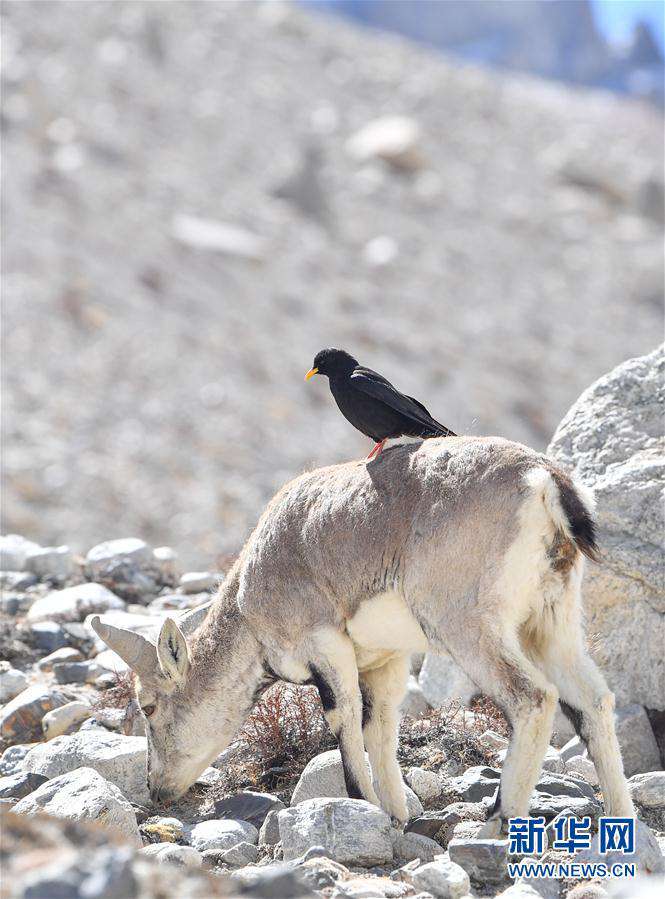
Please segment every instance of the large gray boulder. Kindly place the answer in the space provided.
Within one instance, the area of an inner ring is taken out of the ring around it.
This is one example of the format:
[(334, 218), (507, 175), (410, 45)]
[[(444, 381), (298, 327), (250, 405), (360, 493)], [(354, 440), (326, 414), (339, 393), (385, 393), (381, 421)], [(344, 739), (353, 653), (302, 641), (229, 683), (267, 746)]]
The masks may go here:
[(88, 730), (69, 735), (64, 735), (34, 747), (24, 758), (22, 764), (22, 770), (53, 778), (72, 771), (82, 766), (93, 769), (120, 789), (127, 798), (136, 802), (147, 802), (149, 798), (146, 781), (146, 739), (142, 737), (129, 737), (101, 730)]
[(134, 846), (140, 847), (142, 843), (135, 815), (130, 803), (115, 786), (95, 771), (85, 766), (50, 780), (40, 786), (14, 806), (13, 811), (20, 814), (34, 815), (42, 811), (57, 817), (80, 821), (85, 820), (93, 820), (115, 828), (125, 835)]
[(331, 858), (337, 862), (365, 867), (386, 864), (393, 861), (393, 850), (391, 836), (391, 819), (384, 811), (362, 800), (325, 798), (307, 800), (279, 812), (279, 827), (285, 861), (296, 859), (313, 846), (322, 846)]
[(594, 634), (594, 654), (605, 673), (620, 706), (635, 703), (661, 710), (665, 709), (665, 557), (663, 551), (663, 486), (665, 482), (665, 442), (663, 438), (663, 409), (665, 401), (665, 350), (661, 347), (649, 355), (627, 361), (593, 384), (576, 402), (559, 425), (547, 452), (595, 491), (602, 563), (587, 565), (584, 593), (589, 633)]

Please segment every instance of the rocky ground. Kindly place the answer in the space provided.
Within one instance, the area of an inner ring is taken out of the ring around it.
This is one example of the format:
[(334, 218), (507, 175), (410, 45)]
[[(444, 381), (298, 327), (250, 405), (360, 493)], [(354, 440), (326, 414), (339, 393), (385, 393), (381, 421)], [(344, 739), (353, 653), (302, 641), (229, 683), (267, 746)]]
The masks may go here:
[(339, 416), (324, 385), (301, 382), (316, 350), (342, 344), (430, 406), (435, 416), (461, 433), (498, 433), (543, 449), (563, 414), (583, 388), (623, 359), (650, 351), (662, 327), (662, 117), (656, 109), (614, 96), (461, 65), (409, 43), (283, 3), (20, 2), (3, 5), (4, 297), (6, 328), (5, 527), (48, 544), (72, 541), (80, 553), (109, 536), (140, 534), (154, 545), (170, 542), (193, 568), (235, 551), (276, 487), (308, 465), (339, 461), (368, 452), (366, 442)]
[[(93, 612), (151, 635), (166, 614), (178, 615), (207, 601), (220, 572), (180, 572), (175, 554), (166, 547), (154, 549), (133, 538), (94, 546), (83, 559), (64, 548), (44, 548), (14, 535), (0, 542), (3, 587), (0, 644), (0, 734), (4, 748), (0, 761), (0, 801), (3, 807), (3, 864), (7, 873), (3, 895), (15, 899), (127, 899), (134, 897), (201, 897), (238, 894), (271, 897), (439, 897), (496, 896), (551, 899), (560, 893), (553, 881), (506, 880), (507, 841), (476, 838), (494, 800), (509, 729), (501, 714), (486, 701), (432, 710), (421, 687), (422, 660), (416, 658), (399, 739), (410, 817), (405, 829), (397, 828), (384, 812), (362, 801), (346, 799), (341, 761), (324, 724), (317, 695), (311, 688), (275, 687), (259, 705), (235, 742), (201, 776), (184, 798), (165, 811), (151, 806), (145, 783), (146, 746), (141, 717), (132, 700), (131, 678), (119, 657), (103, 645), (88, 623)], [(639, 862), (652, 872), (665, 871), (659, 843), (665, 849), (665, 776), (643, 708), (618, 714), (619, 736), (631, 775), (629, 785), (641, 818)], [(551, 822), (561, 815), (598, 816), (601, 812), (597, 773), (579, 738), (560, 736), (548, 750), (530, 810)], [(561, 895), (590, 896), (572, 882), (561, 886)], [(32, 816), (42, 812), (54, 817), (32, 823)], [(561, 859), (561, 853), (548, 851), (544, 860)], [(609, 895), (598, 887), (593, 898)]]

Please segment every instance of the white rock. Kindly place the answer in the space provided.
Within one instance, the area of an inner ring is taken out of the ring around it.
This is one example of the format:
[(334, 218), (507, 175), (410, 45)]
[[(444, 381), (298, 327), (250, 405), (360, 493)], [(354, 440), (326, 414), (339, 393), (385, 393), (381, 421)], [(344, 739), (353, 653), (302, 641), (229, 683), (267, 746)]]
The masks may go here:
[(400, 706), (401, 714), (413, 717), (420, 717), (426, 714), (432, 708), (425, 698), (421, 687), (416, 677), (410, 674), (405, 695)]
[(594, 654), (621, 706), (638, 703), (649, 708), (665, 709), (665, 594), (663, 538), (664, 529), (662, 493), (665, 480), (665, 456), (662, 439), (662, 419), (665, 402), (665, 350), (662, 346), (649, 355), (627, 361), (592, 385), (573, 405), (558, 428), (547, 452), (594, 489), (597, 503), (596, 517), (603, 558), (602, 565), (588, 565), (583, 583), (588, 632), (594, 635)]
[(142, 737), (129, 737), (106, 731), (88, 730), (69, 735), (60, 736), (44, 744), (37, 745), (25, 757), (22, 764), (23, 770), (55, 777), (83, 766), (92, 768), (109, 781), (117, 786), (128, 799), (138, 802), (147, 802), (149, 798), (146, 781), (146, 739)]
[(394, 859), (397, 864), (403, 864), (418, 859), (423, 863), (433, 861), (435, 857), (442, 854), (442, 846), (432, 839), (419, 833), (411, 832), (404, 833), (393, 828), (391, 835), (393, 846)]
[(566, 763), (572, 758), (578, 756), (583, 756), (586, 748), (579, 736), (573, 736), (559, 751), (560, 758)]
[(17, 669), (11, 667), (8, 662), (2, 661), (0, 664), (0, 705), (4, 704), (13, 699), (27, 687), (28, 680), (25, 674)]
[[(348, 798), (341, 758), (339, 750), (330, 750), (313, 757), (303, 771), (292, 795), (291, 801), (292, 805), (314, 798)], [(422, 813), (423, 809), (421, 802), (412, 789), (405, 784), (405, 795), (409, 817), (414, 817)], [(370, 773), (371, 769), (365, 753), (366, 764)]]
[(580, 776), (584, 779), (591, 785), (595, 787), (599, 787), (599, 781), (595, 766), (591, 759), (584, 756), (574, 756), (565, 763), (565, 773), (575, 776)]
[(178, 561), (177, 553), (170, 547), (166, 546), (156, 547), (153, 551), (153, 558), (157, 566), (167, 580), (173, 580), (177, 577)]
[(99, 667), (113, 673), (119, 674), (123, 674), (129, 671), (130, 669), (126, 662), (114, 651), (110, 649), (106, 649), (96, 655), (94, 661)]
[(459, 667), (448, 654), (439, 654), (427, 653), (418, 678), (425, 698), (430, 705), (437, 707), (453, 702), (459, 702), (464, 706), (469, 704), (473, 696), (478, 693), (478, 688)]
[(147, 845), (140, 850), (140, 853), (158, 860), (162, 862), (166, 862), (181, 867), (188, 867), (197, 868), (202, 866), (203, 859), (199, 851), (190, 846), (185, 846), (167, 842)]
[(219, 575), (209, 572), (189, 572), (182, 575), (180, 579), (180, 586), (183, 592), (187, 594), (192, 594), (212, 590), (219, 581)]
[(637, 774), (630, 778), (628, 783), (632, 798), (637, 803), (648, 808), (661, 808), (665, 809), (665, 771), (652, 771), (652, 772)]
[(361, 799), (310, 799), (280, 811), (278, 820), (285, 861), (296, 859), (313, 846), (322, 846), (332, 859), (343, 864), (351, 864), (366, 867), (390, 863), (393, 858), (390, 817), (382, 810)]
[(654, 734), (646, 712), (642, 706), (634, 704), (617, 710), (615, 714), (615, 725), (622, 756), (625, 774), (628, 778), (637, 773), (658, 770), (661, 766), (660, 755)]
[(411, 882), (416, 888), (425, 891), (438, 899), (459, 899), (467, 896), (470, 890), (470, 880), (463, 868), (446, 858), (442, 857), (418, 867), (411, 875)]
[(68, 546), (64, 546), (39, 548), (28, 553), (25, 560), (25, 570), (32, 572), (38, 577), (42, 579), (50, 577), (58, 581), (63, 581), (67, 579), (74, 569), (74, 561), (72, 552)]
[(176, 214), (172, 220), (171, 230), (174, 238), (180, 243), (195, 249), (213, 251), (228, 255), (255, 261), (263, 260), (266, 251), (264, 240), (253, 232), (239, 226), (218, 221), (185, 214)]
[(258, 830), (252, 825), (245, 821), (239, 821), (228, 819), (212, 819), (200, 822), (187, 831), (187, 836), (192, 846), (200, 852), (208, 850), (227, 850), (243, 842), (256, 843), (258, 839)]
[(90, 549), (86, 556), (85, 565), (86, 571), (89, 577), (93, 578), (104, 574), (109, 567), (124, 562), (131, 563), (140, 567), (151, 564), (153, 560), (153, 554), (151, 548), (142, 540), (135, 538), (124, 538), (102, 542)]
[(80, 701), (72, 701), (49, 712), (44, 716), (41, 723), (45, 738), (47, 741), (55, 738), (65, 733), (92, 715), (92, 710), (87, 703)]
[(414, 119), (402, 116), (385, 116), (371, 121), (353, 135), (346, 143), (346, 151), (359, 161), (367, 161), (373, 158), (379, 158), (399, 168), (412, 170), (420, 167), (423, 161), (420, 150), (421, 136), (420, 127)]
[(563, 773), (565, 770), (565, 764), (557, 750), (553, 746), (548, 746), (542, 765), (542, 771), (557, 773)]
[(42, 812), (62, 818), (79, 821), (92, 820), (117, 829), (135, 846), (140, 847), (142, 843), (135, 816), (131, 805), (118, 789), (89, 767), (81, 767), (70, 772), (53, 778), (14, 805), (13, 812), (20, 814), (32, 815)]
[(399, 253), (399, 247), (397, 241), (391, 237), (386, 235), (382, 235), (371, 239), (367, 243), (363, 249), (363, 259), (367, 265), (373, 268), (383, 268), (387, 266), (395, 260)]
[(233, 867), (243, 867), (249, 864), (253, 864), (258, 860), (259, 852), (256, 845), (245, 841), (237, 844), (229, 849), (223, 852), (222, 857), (223, 862)]
[(83, 654), (77, 649), (73, 647), (63, 647), (54, 651), (40, 660), (37, 665), (40, 671), (47, 672), (52, 670), (54, 664), (65, 662), (76, 662), (84, 660)]
[(442, 777), (435, 772), (424, 769), (420, 767), (413, 767), (408, 770), (405, 777), (407, 783), (418, 797), (424, 803), (439, 798), (443, 792), (444, 786), (444, 781)]
[(39, 544), (30, 541), (19, 535), (13, 534), (0, 536), (0, 570), (5, 571), (23, 571), (24, 569), (26, 556), (30, 553), (40, 549)]
[(91, 583), (85, 583), (52, 592), (37, 600), (30, 608), (26, 617), (29, 622), (50, 621), (60, 622), (81, 621), (88, 615), (104, 613), (112, 609), (120, 610), (125, 608), (125, 602), (101, 584)]

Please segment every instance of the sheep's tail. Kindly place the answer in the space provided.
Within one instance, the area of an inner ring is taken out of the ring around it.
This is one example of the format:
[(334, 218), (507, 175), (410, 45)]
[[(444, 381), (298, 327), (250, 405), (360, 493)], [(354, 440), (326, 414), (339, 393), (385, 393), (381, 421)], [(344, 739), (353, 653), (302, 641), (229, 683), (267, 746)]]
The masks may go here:
[(543, 460), (543, 465), (529, 470), (527, 474), (527, 481), (534, 490), (542, 495), (542, 499), (555, 526), (570, 538), (582, 554), (594, 562), (600, 561), (596, 532), (596, 524), (593, 516), (595, 509), (595, 499), (592, 491), (556, 466), (549, 460)]

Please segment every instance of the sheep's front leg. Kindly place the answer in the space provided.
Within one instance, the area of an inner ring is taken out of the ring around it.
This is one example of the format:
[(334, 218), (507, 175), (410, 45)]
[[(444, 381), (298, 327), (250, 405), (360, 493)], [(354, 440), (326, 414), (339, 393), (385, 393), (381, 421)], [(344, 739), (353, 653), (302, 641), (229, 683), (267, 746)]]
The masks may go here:
[(360, 685), (363, 698), (363, 734), (374, 778), (383, 808), (399, 821), (406, 822), (408, 815), (403, 782), (397, 756), (399, 714), (398, 708), (405, 692), (408, 676), (408, 655), (399, 655), (378, 668), (363, 672), (360, 676)]
[(358, 678), (358, 673), (352, 641), (345, 635), (331, 627), (318, 632), (307, 641), (307, 664), (313, 682), (319, 691), (325, 717), (339, 745), (347, 791), (350, 798), (364, 799), (376, 805), (381, 805), (374, 790), (365, 756), (362, 727), (362, 701)]

